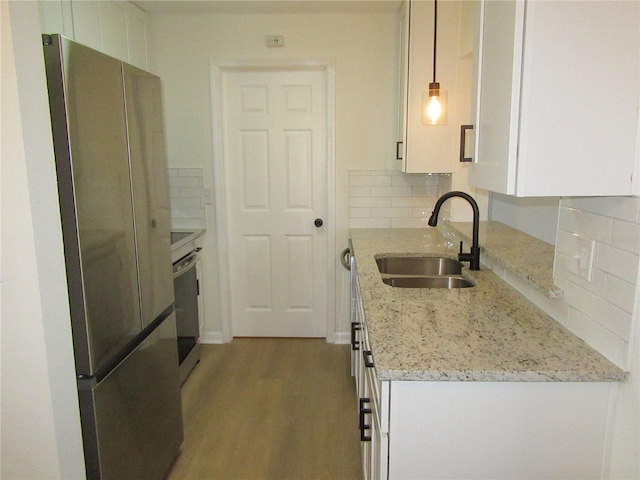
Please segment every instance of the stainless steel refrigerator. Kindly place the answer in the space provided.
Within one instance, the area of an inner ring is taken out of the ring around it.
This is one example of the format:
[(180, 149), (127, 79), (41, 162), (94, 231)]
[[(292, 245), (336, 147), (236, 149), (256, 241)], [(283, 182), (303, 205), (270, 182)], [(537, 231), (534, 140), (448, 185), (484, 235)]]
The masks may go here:
[(160, 78), (58, 35), (43, 35), (43, 43), (52, 123), (74, 347), (86, 468), (88, 479), (162, 479), (182, 445), (183, 435), (175, 324), (173, 280), (170, 251), (170, 220), (164, 130)]

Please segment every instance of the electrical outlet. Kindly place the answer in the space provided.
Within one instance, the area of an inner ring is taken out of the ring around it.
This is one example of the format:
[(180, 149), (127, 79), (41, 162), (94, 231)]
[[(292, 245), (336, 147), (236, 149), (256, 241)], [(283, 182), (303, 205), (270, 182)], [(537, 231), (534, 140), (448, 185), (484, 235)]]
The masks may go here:
[(591, 282), (595, 250), (595, 241), (575, 234), (576, 242), (576, 251), (572, 259), (570, 267), (570, 271), (587, 281)]
[(284, 45), (284, 36), (282, 35), (268, 35), (265, 40), (265, 43), (267, 47), (283, 47)]

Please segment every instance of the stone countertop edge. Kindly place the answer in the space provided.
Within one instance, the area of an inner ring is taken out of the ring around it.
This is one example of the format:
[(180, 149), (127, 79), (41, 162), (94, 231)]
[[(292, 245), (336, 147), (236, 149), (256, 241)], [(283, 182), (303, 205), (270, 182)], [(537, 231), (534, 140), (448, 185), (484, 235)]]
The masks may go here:
[(396, 288), (383, 284), (374, 256), (382, 253), (457, 256), (458, 245), (448, 239), (437, 229), (409, 229), (350, 229), (365, 317), (377, 378), (382, 381), (478, 381), (501, 382), (609, 382), (626, 380), (627, 374), (549, 316), (487, 268), (477, 271), (463, 270), (477, 281), (476, 287), (456, 289), (430, 289)]
[[(554, 246), (546, 242), (497, 221), (480, 222), (479, 242), (481, 249), (481, 263), (483, 254), (487, 256), (510, 273), (523, 280), (550, 299), (556, 299), (563, 298), (564, 292), (559, 287), (555, 286), (553, 278)], [(472, 224), (468, 222), (444, 222), (441, 228), (443, 234), (453, 240), (456, 234), (461, 236), (465, 243), (470, 245), (472, 228)]]

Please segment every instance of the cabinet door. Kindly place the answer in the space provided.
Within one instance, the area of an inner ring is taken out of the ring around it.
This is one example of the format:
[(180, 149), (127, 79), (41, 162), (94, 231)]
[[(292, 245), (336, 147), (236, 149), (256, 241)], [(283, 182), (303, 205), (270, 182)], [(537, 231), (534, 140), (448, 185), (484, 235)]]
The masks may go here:
[(127, 18), (124, 4), (120, 2), (103, 1), (99, 3), (99, 21), (101, 41), (101, 50), (105, 53), (121, 60), (128, 61), (127, 34)]
[(400, 161), (400, 171), (406, 171), (406, 154), (405, 154), (407, 142), (407, 105), (408, 101), (407, 94), (407, 87), (409, 67), (409, 58), (408, 54), (409, 40), (409, 27), (411, 2), (408, 0), (401, 5), (399, 18), (400, 36), (399, 61), (398, 67), (399, 77), (398, 117), (397, 120), (398, 132), (397, 130), (396, 160)]
[(71, 0), (50, 0), (42, 1), (38, 1), (41, 28), (41, 32), (49, 34), (56, 33), (60, 33), (69, 38), (74, 38), (71, 3)]
[(78, 1), (72, 1), (73, 22), (74, 36), (75, 41), (102, 52), (101, 45), (100, 31), (99, 10), (99, 2), (95, 1)]
[(469, 182), (477, 187), (505, 194), (515, 194), (515, 184), (520, 87), (520, 71), (524, 23), (524, 1), (482, 1), (480, 8), (480, 25), (479, 36), (476, 47), (478, 90), (476, 110), (476, 146), (473, 163), (469, 168)]
[(627, 195), (631, 193), (637, 141), (640, 57), (640, 2), (614, 1), (575, 2), (571, 1), (542, 2), (532, 1), (526, 3), (526, 24), (524, 41), (518, 170), (516, 194), (520, 196), (551, 195)]
[(381, 431), (380, 417), (380, 413), (376, 409), (372, 417), (371, 426), (371, 478), (378, 480), (387, 480), (388, 476), (388, 435)]
[(432, 0), (409, 2), (408, 13), (409, 17), (408, 30), (404, 38), (407, 50), (406, 89), (405, 121), (402, 163), (402, 171), (406, 173), (452, 173), (453, 163), (458, 157), (458, 145), (459, 125), (455, 123), (456, 118), (451, 112), (458, 99), (457, 83), (459, 50), (458, 41), (458, 26), (460, 10), (459, 2), (442, 2), (438, 3), (437, 56), (437, 73), (436, 78), (442, 89), (448, 92), (448, 122), (444, 125), (423, 125), (422, 120), (422, 104), (423, 94), (433, 80), (434, 5)]
[(39, 2), (41, 21), (41, 28), (43, 33), (60, 33), (80, 43), (119, 59), (145, 70), (148, 68), (146, 34), (147, 14), (131, 2), (113, 1), (73, 0), (48, 0)]
[(359, 286), (356, 275), (355, 279), (356, 285), (355, 292), (356, 296), (355, 307), (355, 321), (359, 324), (359, 328), (356, 332), (356, 342), (358, 346), (358, 350), (355, 356), (355, 368), (356, 390), (359, 398), (365, 397), (364, 386), (365, 381), (364, 377), (365, 368), (363, 360), (362, 353), (365, 343), (366, 327), (364, 323), (364, 313), (362, 300), (360, 296)]
[(471, 185), (501, 193), (522, 196), (560, 196), (627, 195), (633, 193), (633, 174), (636, 162), (640, 81), (638, 74), (640, 67), (640, 3), (620, 1), (608, 2), (598, 1), (588, 2), (486, 1), (481, 4), (481, 26), (478, 41), (478, 99), (476, 105), (476, 152), (469, 176)]
[(146, 13), (133, 4), (129, 4), (126, 13), (127, 31), (128, 63), (145, 70), (148, 70), (147, 55), (146, 28), (147, 18)]

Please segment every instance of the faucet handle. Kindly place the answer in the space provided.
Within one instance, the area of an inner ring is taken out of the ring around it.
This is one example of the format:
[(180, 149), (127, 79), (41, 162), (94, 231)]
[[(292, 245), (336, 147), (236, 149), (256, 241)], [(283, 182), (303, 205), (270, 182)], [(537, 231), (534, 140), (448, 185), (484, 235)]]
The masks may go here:
[(463, 242), (461, 239), (460, 244), (459, 253), (462, 254), (463, 252)]

